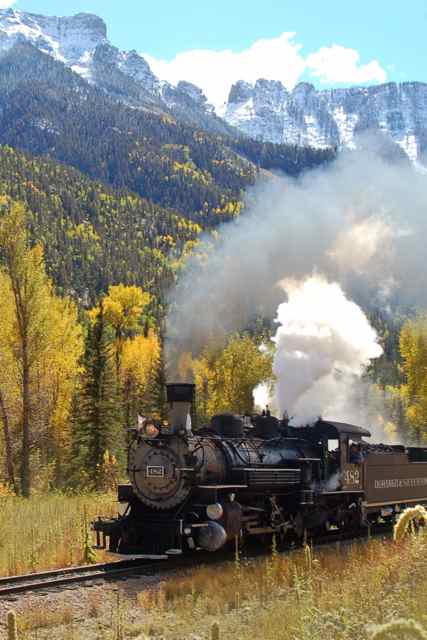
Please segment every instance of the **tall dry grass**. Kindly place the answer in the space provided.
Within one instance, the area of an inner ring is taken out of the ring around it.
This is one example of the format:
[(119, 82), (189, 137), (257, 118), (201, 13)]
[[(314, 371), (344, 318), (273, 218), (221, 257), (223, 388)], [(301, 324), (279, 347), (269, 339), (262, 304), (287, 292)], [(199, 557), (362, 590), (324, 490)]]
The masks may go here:
[[(115, 511), (114, 495), (97, 495), (67, 496), (55, 494), (53, 495), (37, 496), (28, 500), (15, 497), (0, 497), (0, 575), (5, 576), (84, 563), (86, 537), (85, 524), (99, 515), (109, 515)], [(105, 555), (98, 553), (98, 558), (101, 562)]]
[[(143, 591), (138, 598), (146, 623), (140, 630), (148, 637), (171, 639), (192, 637), (209, 638), (210, 630), (215, 622), (219, 623), (221, 637), (236, 640), (251, 640), (258, 638), (265, 640), (369, 640), (374, 632), (377, 638), (385, 638), (394, 631), (398, 631), (400, 636), (390, 635), (390, 640), (412, 638), (417, 631), (427, 629), (427, 535), (420, 534), (396, 545), (392, 540), (373, 540), (364, 544), (343, 545), (318, 551), (307, 548), (291, 555), (274, 554), (266, 561), (246, 562), (240, 558), (238, 566), (204, 567), (190, 572), (179, 578), (165, 582), (158, 591)], [(413, 622), (400, 621), (399, 625), (390, 623), (404, 618)]]

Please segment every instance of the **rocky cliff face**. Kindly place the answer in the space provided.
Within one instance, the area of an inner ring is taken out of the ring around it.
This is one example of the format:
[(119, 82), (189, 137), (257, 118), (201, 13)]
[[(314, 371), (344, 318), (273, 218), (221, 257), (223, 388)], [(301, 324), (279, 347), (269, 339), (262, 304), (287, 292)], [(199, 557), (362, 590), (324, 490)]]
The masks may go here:
[(357, 145), (357, 135), (367, 131), (384, 134), (401, 148), (413, 162), (425, 162), (427, 158), (427, 84), (415, 82), (398, 84), (391, 83), (369, 87), (317, 91), (312, 84), (300, 83), (290, 93), (280, 82), (261, 80), (253, 86), (241, 80), (232, 87), (223, 117), (230, 124), (252, 137), (272, 142), (321, 147), (332, 146), (352, 148)]

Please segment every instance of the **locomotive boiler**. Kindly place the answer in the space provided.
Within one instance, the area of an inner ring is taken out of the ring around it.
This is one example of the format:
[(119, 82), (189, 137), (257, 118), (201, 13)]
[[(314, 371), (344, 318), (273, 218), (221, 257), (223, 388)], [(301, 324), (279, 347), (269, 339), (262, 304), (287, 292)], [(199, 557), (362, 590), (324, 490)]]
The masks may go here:
[(279, 540), (289, 537), (296, 539), (333, 529), (355, 530), (379, 519), (390, 518), (403, 507), (414, 502), (427, 503), (427, 449), (396, 446), (368, 445), (369, 430), (349, 424), (319, 420), (313, 425), (297, 428), (275, 418), (266, 411), (262, 416), (244, 417), (227, 414), (214, 416), (207, 427), (194, 432), (190, 426), (194, 403), (194, 384), (171, 384), (166, 386), (170, 417), (167, 424), (145, 420), (132, 432), (128, 455), (129, 484), (118, 486), (118, 499), (123, 507), (122, 514), (113, 519), (99, 519), (94, 524), (98, 546), (107, 546), (111, 552), (130, 556), (161, 557), (198, 549), (216, 551), (234, 539), (275, 534)]

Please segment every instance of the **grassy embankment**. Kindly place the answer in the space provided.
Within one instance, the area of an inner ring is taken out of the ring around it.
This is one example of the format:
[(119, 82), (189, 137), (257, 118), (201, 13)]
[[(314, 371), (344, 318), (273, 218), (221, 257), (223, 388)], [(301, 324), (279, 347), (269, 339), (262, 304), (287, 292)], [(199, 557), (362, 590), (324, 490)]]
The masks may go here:
[[(13, 497), (0, 497), (0, 575), (5, 576), (80, 564), (85, 561), (85, 549), (92, 540), (87, 539), (87, 533), (90, 521), (98, 515), (114, 513), (114, 497), (110, 495), (96, 495), (68, 496), (54, 494), (45, 496), (38, 496), (29, 500)], [(98, 551), (97, 558), (101, 562), (104, 556)]]

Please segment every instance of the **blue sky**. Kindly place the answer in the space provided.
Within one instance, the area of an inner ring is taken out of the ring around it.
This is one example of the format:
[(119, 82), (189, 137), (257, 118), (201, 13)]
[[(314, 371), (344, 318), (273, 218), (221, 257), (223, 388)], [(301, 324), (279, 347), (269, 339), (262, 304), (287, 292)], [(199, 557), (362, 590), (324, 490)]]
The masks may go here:
[[(13, 5), (18, 9), (52, 15), (70, 15), (82, 11), (97, 13), (107, 22), (110, 41), (122, 49), (136, 49), (147, 56), (155, 72), (174, 82), (182, 76), (203, 85), (219, 101), (224, 90), (220, 87), (222, 73), (226, 85), (243, 73), (251, 82), (259, 72), (265, 77), (279, 77), (290, 89), (296, 81), (308, 80), (320, 87), (366, 84), (388, 80), (427, 80), (427, 0), (358, 0), (351, 2), (340, 0), (125, 0), (120, 2), (108, 0), (69, 0), (59, 3), (53, 0), (17, 0)], [(228, 55), (212, 55), (226, 50)], [(0, 0), (4, 4), (13, 0)]]

